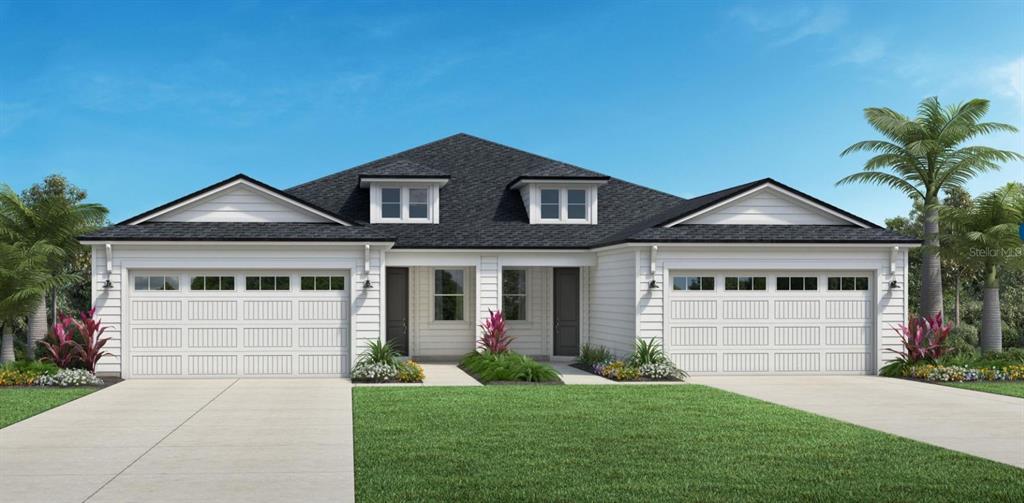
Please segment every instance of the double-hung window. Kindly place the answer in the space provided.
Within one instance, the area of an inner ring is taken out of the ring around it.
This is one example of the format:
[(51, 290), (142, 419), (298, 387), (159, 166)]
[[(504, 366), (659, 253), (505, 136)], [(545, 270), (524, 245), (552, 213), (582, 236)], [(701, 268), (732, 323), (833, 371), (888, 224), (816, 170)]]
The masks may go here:
[(539, 192), (540, 198), (539, 206), (541, 222), (554, 223), (586, 223), (590, 221), (590, 203), (587, 189), (573, 188), (541, 188)]
[(431, 214), (433, 210), (432, 189), (427, 187), (381, 187), (379, 195), (379, 209), (381, 221), (406, 222), (428, 222), (432, 219)]
[(502, 272), (502, 308), (506, 320), (515, 321), (527, 320), (527, 308), (526, 304), (527, 290), (526, 269), (504, 269)]
[(464, 306), (465, 302), (464, 281), (464, 271), (460, 269), (439, 269), (434, 271), (434, 321), (464, 321)]

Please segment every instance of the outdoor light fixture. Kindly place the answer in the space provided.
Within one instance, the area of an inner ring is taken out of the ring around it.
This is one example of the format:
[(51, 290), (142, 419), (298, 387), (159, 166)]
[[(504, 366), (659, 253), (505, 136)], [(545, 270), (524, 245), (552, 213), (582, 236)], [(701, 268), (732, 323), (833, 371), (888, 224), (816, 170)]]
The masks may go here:
[(109, 278), (103, 283), (102, 288), (105, 289), (109, 289), (113, 288), (113, 285), (110, 279)]
[(372, 284), (370, 280), (368, 279), (366, 279), (363, 285), (363, 288), (366, 289), (372, 289)]
[(649, 283), (649, 285), (648, 285), (650, 289), (657, 289), (658, 287), (658, 285), (655, 279), (652, 279)]
[(893, 280), (889, 282), (889, 288), (892, 289), (899, 289), (899, 284), (897, 280)]

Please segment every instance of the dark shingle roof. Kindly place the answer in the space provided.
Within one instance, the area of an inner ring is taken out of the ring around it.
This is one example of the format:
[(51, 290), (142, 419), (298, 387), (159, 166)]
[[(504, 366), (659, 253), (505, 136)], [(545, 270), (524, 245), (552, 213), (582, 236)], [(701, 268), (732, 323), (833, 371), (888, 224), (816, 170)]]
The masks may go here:
[(906, 237), (882, 228), (872, 227), (867, 228), (848, 225), (735, 225), (685, 224), (668, 228), (662, 227), (654, 227), (643, 229), (625, 236), (617, 236), (599, 244), (605, 246), (629, 242), (658, 243), (738, 243), (742, 242), (765, 243), (920, 243), (917, 239)]
[(334, 223), (245, 222), (146, 222), (136, 225), (119, 225), (110, 226), (80, 237), (83, 240), (138, 241), (335, 241), (342, 242), (359, 241), (388, 242), (392, 241), (380, 232), (365, 226), (346, 226)]
[[(402, 159), (443, 172), (450, 176), (450, 182), (440, 189), (440, 224), (372, 224), (373, 228), (396, 238), (396, 247), (411, 248), (588, 248), (596, 242), (641, 222), (650, 215), (685, 200), (674, 196), (469, 135), (459, 134), (288, 189), (290, 194), (318, 205), (325, 205), (344, 218), (362, 222), (369, 221), (369, 191), (358, 187), (358, 180), (361, 174)], [(599, 189), (599, 225), (531, 225), (519, 192), (508, 188), (512, 181), (529, 172), (544, 173), (572, 173), (609, 181)]]
[(396, 159), (389, 162), (378, 165), (361, 173), (361, 178), (449, 178), (448, 174), (443, 172), (406, 159)]
[[(115, 225), (82, 237), (87, 240), (210, 241), (365, 241), (394, 242), (396, 248), (498, 249), (505, 248), (585, 249), (622, 243), (725, 243), (744, 242), (787, 243), (914, 243), (918, 241), (882, 229), (860, 218), (767, 178), (688, 200), (465, 134), (458, 134), (287, 189), (286, 196), (348, 222), (362, 224), (353, 226), (327, 223), (148, 222), (137, 225)], [(660, 226), (766, 183), (773, 183), (868, 226), (851, 225), (706, 225), (686, 224), (667, 229)], [(607, 182), (599, 188), (598, 225), (531, 225), (519, 192), (510, 188), (514, 181), (527, 178), (592, 180)], [(369, 189), (359, 187), (360, 177), (423, 177), (446, 178), (450, 181), (440, 189), (440, 224), (365, 224), (369, 219)]]

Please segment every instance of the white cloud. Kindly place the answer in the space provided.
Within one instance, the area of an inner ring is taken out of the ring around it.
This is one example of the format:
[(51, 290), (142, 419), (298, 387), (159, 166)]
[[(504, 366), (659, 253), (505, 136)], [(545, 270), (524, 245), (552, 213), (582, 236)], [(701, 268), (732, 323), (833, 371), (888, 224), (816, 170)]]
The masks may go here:
[(836, 4), (822, 4), (818, 10), (812, 16), (805, 20), (800, 22), (792, 32), (775, 43), (780, 46), (791, 44), (809, 36), (830, 34), (845, 23), (847, 15), (845, 8)]
[(989, 88), (995, 93), (1001, 96), (1011, 98), (1024, 105), (1024, 57), (1020, 57), (1009, 62), (992, 67), (984, 74)]
[(841, 62), (860, 64), (865, 64), (880, 59), (885, 55), (887, 47), (885, 41), (877, 37), (865, 37), (856, 45), (847, 51), (840, 59)]
[(769, 33), (781, 37), (771, 45), (776, 46), (789, 45), (807, 37), (832, 33), (842, 26), (847, 18), (847, 12), (844, 6), (832, 3), (820, 4), (791, 4), (787, 6), (773, 5), (769, 8), (758, 8), (751, 4), (738, 5), (729, 11), (729, 16), (757, 32)]

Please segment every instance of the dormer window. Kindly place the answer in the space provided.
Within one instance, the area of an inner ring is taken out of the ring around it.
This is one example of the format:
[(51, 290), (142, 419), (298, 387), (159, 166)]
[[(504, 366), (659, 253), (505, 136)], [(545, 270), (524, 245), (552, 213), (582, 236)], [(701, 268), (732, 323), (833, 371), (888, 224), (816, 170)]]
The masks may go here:
[(587, 223), (589, 219), (590, 207), (588, 203), (588, 188), (540, 188), (540, 220), (545, 223)]
[(399, 186), (394, 185), (382, 185), (378, 186), (371, 186), (371, 223), (436, 223), (435, 213), (437, 206), (437, 187), (429, 185)]

